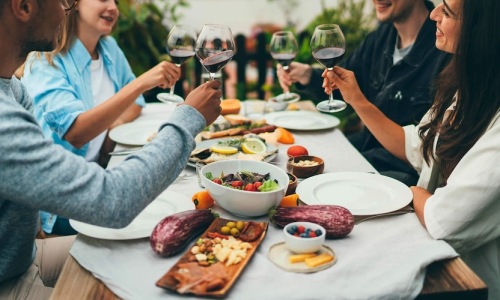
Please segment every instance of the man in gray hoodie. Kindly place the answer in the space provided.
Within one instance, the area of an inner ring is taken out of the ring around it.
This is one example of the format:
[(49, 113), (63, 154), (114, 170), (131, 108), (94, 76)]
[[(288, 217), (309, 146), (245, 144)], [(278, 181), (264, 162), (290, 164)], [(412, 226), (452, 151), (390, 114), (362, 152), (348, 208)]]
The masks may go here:
[[(32, 113), (32, 103), (25, 88), (13, 75), (16, 70), (25, 60), (30, 51), (50, 51), (55, 48), (65, 13), (72, 13), (75, 7), (62, 0), (0, 0), (0, 242), (0, 298), (30, 298), (43, 299), (52, 292), (37, 277), (42, 272), (34, 262), (37, 250), (35, 240), (39, 210), (49, 211), (65, 217), (96, 225), (117, 228), (125, 227), (154, 199), (172, 183), (184, 167), (195, 145), (194, 138), (201, 130), (216, 119), (220, 112), (220, 82), (210, 82), (202, 85), (189, 94), (184, 104), (177, 107), (172, 115), (161, 127), (156, 138), (142, 150), (130, 156), (120, 165), (110, 170), (104, 170), (94, 163), (88, 163), (45, 138)], [(158, 85), (165, 85), (166, 78), (158, 78)], [(59, 238), (46, 240), (46, 243), (56, 243)]]

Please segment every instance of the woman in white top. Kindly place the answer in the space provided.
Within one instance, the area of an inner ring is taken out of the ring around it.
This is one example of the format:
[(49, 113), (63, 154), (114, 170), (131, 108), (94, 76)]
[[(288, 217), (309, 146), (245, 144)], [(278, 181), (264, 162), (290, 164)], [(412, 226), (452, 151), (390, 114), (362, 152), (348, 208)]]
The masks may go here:
[(325, 90), (329, 93), (332, 88), (338, 88), (346, 101), (354, 108), (366, 126), (387, 150), (413, 166), (421, 174), (417, 186), (411, 187), (416, 215), (422, 224), (434, 238), (445, 240), (459, 252), (462, 258), (481, 278), (489, 287), (489, 299), (500, 299), (500, 68), (500, 0), (444, 0), (429, 16), (437, 22), (436, 48), (454, 54), (450, 63), (437, 78), (437, 91), (434, 104), (418, 125), (401, 127), (389, 120), (372, 104), (366, 100), (360, 91), (353, 73), (336, 66), (332, 72), (325, 72)]
[[(74, 153), (83, 157), (88, 161), (98, 162), (101, 151), (106, 156), (113, 144), (105, 137), (109, 129), (138, 118), (145, 103), (142, 93), (157, 86), (165, 88), (171, 85), (180, 78), (180, 68), (171, 63), (162, 62), (136, 79), (123, 53), (113, 38), (109, 36), (118, 19), (119, 13), (115, 0), (70, 0), (72, 13), (67, 17), (60, 44), (57, 49), (44, 55), (31, 55), (26, 64), (22, 80), (33, 100), (35, 115), (45, 135), (53, 139), (55, 143)], [(43, 232), (61, 235), (75, 234), (66, 219), (42, 212), (41, 217)]]

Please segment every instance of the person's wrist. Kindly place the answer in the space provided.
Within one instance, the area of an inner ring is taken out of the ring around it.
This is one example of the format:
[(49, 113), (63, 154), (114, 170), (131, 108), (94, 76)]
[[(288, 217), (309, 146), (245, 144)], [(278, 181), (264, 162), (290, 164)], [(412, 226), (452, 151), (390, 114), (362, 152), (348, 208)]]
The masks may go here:
[(299, 83), (304, 86), (307, 86), (309, 83), (311, 79), (312, 73), (312, 68), (310, 66), (306, 66), (308, 67), (304, 70), (303, 76), (301, 76), (301, 80), (299, 80)]

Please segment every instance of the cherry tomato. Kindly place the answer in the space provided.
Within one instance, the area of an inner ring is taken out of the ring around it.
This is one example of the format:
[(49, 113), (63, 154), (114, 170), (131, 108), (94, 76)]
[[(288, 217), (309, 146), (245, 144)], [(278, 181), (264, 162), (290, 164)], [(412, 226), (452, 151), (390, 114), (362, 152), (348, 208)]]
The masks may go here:
[(219, 178), (214, 178), (212, 181), (217, 184), (222, 184), (222, 180)]
[(239, 181), (234, 181), (231, 183), (232, 187), (241, 187), (243, 186), (243, 182), (238, 180)]
[(255, 190), (258, 190), (259, 187), (262, 186), (262, 182), (255, 182), (254, 184)]
[(247, 191), (257, 191), (257, 190), (254, 185), (253, 183), (249, 183), (245, 186), (244, 190)]

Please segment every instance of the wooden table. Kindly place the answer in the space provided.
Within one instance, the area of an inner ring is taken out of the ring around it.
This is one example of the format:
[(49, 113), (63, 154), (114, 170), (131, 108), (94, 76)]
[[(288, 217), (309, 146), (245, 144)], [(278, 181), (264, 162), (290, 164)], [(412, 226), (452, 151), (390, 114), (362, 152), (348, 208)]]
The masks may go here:
[[(422, 291), (417, 299), (487, 299), (487, 287), (469, 267), (459, 258), (440, 261), (431, 264), (428, 268)], [(71, 298), (72, 299), (119, 299), (99, 280), (94, 277), (88, 271), (81, 267), (73, 257), (69, 256), (67, 260), (51, 297), (54, 300)], [(301, 109), (306, 110), (316, 110), (311, 101), (301, 101), (298, 104)]]

